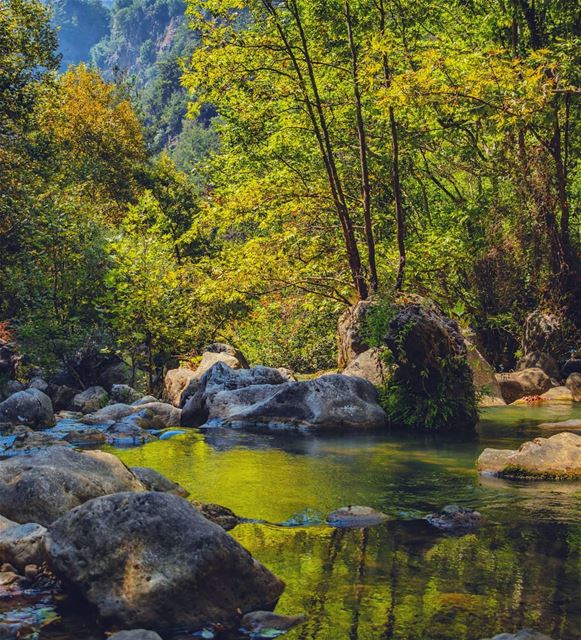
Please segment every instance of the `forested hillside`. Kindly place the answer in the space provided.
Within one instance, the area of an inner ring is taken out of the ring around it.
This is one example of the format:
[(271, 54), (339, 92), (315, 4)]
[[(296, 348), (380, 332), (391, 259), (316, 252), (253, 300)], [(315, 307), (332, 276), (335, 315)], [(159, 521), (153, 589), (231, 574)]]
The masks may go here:
[[(511, 367), (518, 356), (524, 318), (536, 308), (551, 310), (574, 332), (579, 299), (579, 15), (572, 2), (538, 2), (347, 2), (189, 1), (190, 26), (179, 1), (118, 0), (108, 14), (98, 2), (57, 2), (63, 60), (59, 60), (49, 10), (34, 0), (4, 0), (2, 18), (2, 163), (0, 316), (25, 348), (27, 366), (58, 367), (88, 340), (139, 364), (155, 380), (168, 360), (195, 357), (205, 342), (221, 338), (242, 346), (252, 361), (311, 372), (335, 365), (337, 316), (359, 299), (415, 293), (432, 298), (475, 335), (496, 366)], [(89, 66), (62, 67), (83, 57), (106, 23), (109, 33), (91, 48)], [(178, 139), (188, 100), (191, 116)]]

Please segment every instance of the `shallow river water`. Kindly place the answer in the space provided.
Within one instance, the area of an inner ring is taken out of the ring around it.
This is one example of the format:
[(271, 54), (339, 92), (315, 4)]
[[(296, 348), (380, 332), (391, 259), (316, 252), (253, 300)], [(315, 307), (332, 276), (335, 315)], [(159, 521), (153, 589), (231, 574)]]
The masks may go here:
[[(131, 449), (110, 449), (130, 466), (151, 466), (186, 487), (197, 500), (225, 505), (248, 520), (230, 533), (287, 583), (276, 612), (308, 615), (308, 622), (284, 636), (290, 640), (474, 640), (530, 626), (558, 640), (581, 639), (581, 484), (499, 480), (476, 475), (475, 460), (484, 447), (513, 448), (534, 436), (552, 434), (538, 429), (539, 422), (581, 418), (581, 406), (559, 405), (543, 408), (513, 407), (488, 409), (482, 415), (478, 439), (468, 443), (449, 442), (441, 438), (405, 437), (400, 434), (316, 436), (260, 435), (214, 429), (203, 432), (194, 429), (185, 435)], [(441, 535), (421, 518), (451, 502), (478, 509), (490, 523), (476, 532), (460, 537)], [(340, 506), (367, 505), (388, 513), (391, 521), (366, 530), (335, 530), (323, 524), (326, 514)], [(87, 621), (86, 614), (77, 620), (62, 610), (63, 622), (46, 626), (38, 636), (41, 640), (103, 638)]]

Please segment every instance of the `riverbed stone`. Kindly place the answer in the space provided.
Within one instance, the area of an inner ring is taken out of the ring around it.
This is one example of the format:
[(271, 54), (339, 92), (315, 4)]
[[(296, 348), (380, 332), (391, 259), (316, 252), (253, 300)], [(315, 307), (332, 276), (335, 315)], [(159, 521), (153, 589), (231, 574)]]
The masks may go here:
[(180, 426), (181, 410), (167, 403), (161, 402), (148, 402), (139, 404), (131, 404), (117, 403), (109, 405), (93, 413), (87, 414), (80, 419), (84, 424), (95, 425), (111, 425), (122, 421), (135, 414), (139, 414), (138, 424), (143, 428), (160, 429), (175, 426)]
[(159, 472), (153, 469), (146, 467), (130, 467), (130, 471), (135, 475), (148, 491), (155, 491), (169, 493), (186, 498), (190, 493), (177, 483), (167, 478)]
[(33, 451), (52, 446), (69, 446), (68, 443), (50, 434), (35, 430), (22, 425), (15, 428), (11, 434), (11, 440), (4, 448), (0, 448), (0, 454), (9, 456), (29, 454)]
[(19, 570), (24, 570), (25, 566), (33, 564), (38, 565), (42, 564), (45, 560), (44, 537), (47, 531), (45, 527), (35, 523), (27, 523), (8, 528), (0, 533), (0, 562), (5, 563), (9, 563)]
[(0, 461), (0, 512), (6, 517), (19, 523), (35, 522), (46, 526), (71, 509), (95, 497), (123, 491), (144, 491), (143, 485), (116, 456), (100, 451), (92, 451), (80, 452), (68, 447), (51, 447), (26, 456), (12, 458)]
[(241, 613), (274, 606), (284, 588), (284, 583), (257, 561), (237, 542), (218, 526), (210, 522), (184, 499), (166, 493), (147, 492), (143, 493), (120, 493), (91, 500), (63, 516), (50, 527), (46, 542), (48, 557), (55, 572), (77, 588), (97, 610), (103, 622), (131, 629), (138, 627), (153, 629), (178, 626), (197, 629), (207, 623), (231, 623), (236, 621), (238, 609)]
[(384, 523), (390, 518), (387, 515), (370, 507), (364, 506), (354, 506), (350, 505), (336, 510), (330, 513), (327, 518), (327, 523), (333, 527), (342, 528), (364, 528)]
[(491, 639), (482, 639), (485, 640), (552, 640), (552, 638), (542, 633), (529, 629), (523, 629), (513, 634), (509, 633), (503, 633), (495, 636)]
[(478, 471), (504, 477), (550, 479), (581, 479), (581, 436), (566, 431), (547, 438), (539, 438), (526, 442), (517, 450), (500, 450), (488, 448), (484, 450), (478, 459), (477, 464)]
[(89, 414), (97, 411), (107, 405), (109, 398), (107, 391), (102, 386), (93, 386), (75, 395), (72, 402), (72, 410), (85, 414)]
[(101, 445), (106, 443), (107, 438), (104, 432), (98, 429), (85, 428), (87, 429), (81, 429), (70, 431), (64, 436), (63, 440), (71, 444), (78, 446), (84, 446)]
[(496, 377), (501, 389), (503, 399), (510, 404), (523, 397), (536, 396), (540, 396), (547, 391), (553, 386), (549, 377), (541, 368), (531, 368), (509, 373), (497, 374)]
[(566, 387), (570, 390), (573, 401), (577, 402), (581, 402), (581, 373), (571, 373), (568, 377), (566, 381)]
[(539, 427), (545, 429), (550, 429), (562, 431), (576, 431), (581, 430), (581, 419), (570, 419), (565, 421), (552, 422), (548, 422), (540, 424)]
[(121, 403), (130, 404), (142, 398), (142, 394), (127, 384), (115, 384), (111, 387), (110, 400), (115, 403)]
[(55, 418), (52, 403), (49, 397), (41, 391), (35, 388), (31, 388), (15, 393), (0, 403), (0, 423), (5, 423), (13, 425), (23, 424), (35, 428), (41, 428), (55, 425)]

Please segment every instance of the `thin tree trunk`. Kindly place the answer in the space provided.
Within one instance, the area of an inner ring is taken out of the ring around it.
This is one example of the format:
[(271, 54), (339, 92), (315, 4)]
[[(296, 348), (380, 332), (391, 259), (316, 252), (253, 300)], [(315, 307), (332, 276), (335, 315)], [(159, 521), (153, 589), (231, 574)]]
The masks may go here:
[(299, 30), (302, 46), (302, 50), (311, 88), (314, 96), (314, 104), (307, 87), (307, 83), (293, 48), (279, 19), (277, 11), (269, 0), (262, 0), (263, 6), (274, 19), (276, 28), (293, 65), (304, 99), (325, 167), (333, 199), (342, 229), (352, 277), (359, 299), (366, 299), (368, 295), (368, 290), (352, 223), (336, 167), (328, 130), (310, 56), (309, 56), (306, 38), (296, 3), (288, 2), (289, 9)]
[(355, 99), (361, 173), (361, 186), (365, 228), (365, 235), (367, 247), (370, 276), (370, 288), (372, 293), (376, 293), (378, 286), (378, 280), (376, 262), (375, 244), (373, 230), (371, 208), (371, 193), (367, 155), (367, 142), (362, 107), (361, 93), (358, 72), (358, 55), (354, 40), (353, 29), (349, 0), (345, 1), (345, 13), (351, 54), (353, 86)]
[[(390, 105), (389, 110), (390, 131), (392, 148), (392, 159), (391, 178), (396, 210), (397, 240), (399, 257), (398, 273), (396, 279), (396, 291), (402, 291), (404, 283), (406, 260), (405, 233), (405, 215), (401, 185), (399, 159), (399, 139), (397, 121), (395, 117), (394, 109)], [(389, 87), (391, 83), (390, 71), (387, 57), (384, 53), (382, 57), (382, 62), (385, 86)], [(380, 18), (380, 26), (381, 34), (385, 37), (386, 21), (385, 7), (383, 1), (384, 0), (380, 0), (379, 4)]]

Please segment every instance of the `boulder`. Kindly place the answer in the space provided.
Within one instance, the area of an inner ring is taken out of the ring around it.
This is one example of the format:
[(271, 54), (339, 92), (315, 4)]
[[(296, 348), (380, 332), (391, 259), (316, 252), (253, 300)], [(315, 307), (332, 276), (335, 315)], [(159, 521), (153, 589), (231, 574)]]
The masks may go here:
[(202, 503), (191, 499), (191, 504), (207, 519), (223, 528), (224, 530), (228, 531), (236, 527), (241, 522), (241, 518), (236, 515), (233, 511), (224, 506), (213, 503)]
[(559, 368), (555, 359), (549, 354), (538, 351), (533, 351), (520, 358), (516, 366), (516, 370), (520, 371), (528, 369), (536, 368), (540, 369), (546, 373), (546, 375), (555, 380), (560, 380), (560, 375)]
[(26, 524), (18, 525), (8, 528), (0, 533), (0, 562), (10, 564), (19, 570), (23, 570), (27, 565), (33, 564), (38, 565), (42, 564), (45, 560), (44, 538), (47, 531), (45, 527), (35, 523), (28, 523)]
[(24, 424), (34, 428), (39, 428), (51, 426), (55, 424), (55, 418), (52, 403), (49, 397), (43, 392), (33, 388), (17, 392), (2, 402), (0, 404), (0, 423), (6, 423), (15, 425), (20, 424)]
[(80, 591), (105, 622), (127, 628), (141, 627), (154, 629), (179, 626), (185, 629), (196, 629), (208, 623), (231, 623), (237, 621), (237, 611), (247, 612), (262, 608), (270, 609), (276, 602), (284, 589), (284, 584), (257, 561), (238, 543), (221, 528), (205, 519), (187, 500), (165, 493), (148, 492), (144, 493), (120, 493), (92, 500), (64, 515), (50, 527), (46, 540), (47, 553), (52, 568)]
[(478, 529), (484, 522), (482, 515), (477, 511), (456, 505), (447, 505), (439, 512), (428, 515), (426, 519), (430, 524), (438, 529), (448, 533), (463, 534)]
[(229, 390), (231, 391), (248, 387), (260, 385), (279, 385), (287, 382), (285, 376), (277, 369), (259, 366), (248, 370), (241, 369), (237, 370), (232, 369), (226, 364), (221, 362), (216, 364), (202, 376), (195, 391), (186, 401), (182, 409), (181, 420), (182, 426), (199, 427), (207, 421), (209, 414), (209, 408), (213, 397), (222, 391)]
[(539, 396), (549, 390), (552, 386), (551, 380), (543, 370), (539, 368), (532, 368), (510, 373), (501, 374), (497, 374), (496, 378), (500, 387), (503, 399), (510, 404), (521, 398), (528, 396)]
[(289, 382), (277, 385), (255, 385), (235, 390), (223, 390), (207, 400), (208, 423), (239, 428), (295, 429), (300, 431), (354, 429), (378, 429), (386, 426), (387, 416), (377, 402), (377, 393), (373, 385), (364, 379), (336, 374), (300, 382)]
[(98, 385), (104, 388), (108, 391), (111, 391), (113, 386), (118, 385), (128, 386), (131, 382), (133, 377), (131, 368), (124, 361), (119, 361), (106, 364), (100, 369), (96, 380)]
[(195, 373), (195, 379), (198, 380), (210, 369), (218, 362), (224, 363), (232, 369), (246, 369), (236, 357), (224, 352), (210, 352), (206, 351), (203, 354), (200, 362), (194, 373)]
[(137, 406), (145, 404), (161, 402), (155, 397), (150, 395), (147, 395), (131, 403), (132, 406)]
[(107, 391), (102, 386), (93, 386), (75, 395), (72, 404), (72, 410), (85, 414), (89, 414), (97, 411), (107, 405), (109, 398)]
[(474, 387), (479, 395), (479, 406), (483, 407), (490, 406), (504, 406), (506, 403), (502, 397), (500, 386), (495, 376), (494, 368), (490, 365), (476, 346), (466, 339), (467, 356), (467, 360), (472, 372)]
[(115, 633), (108, 637), (108, 640), (162, 640), (160, 636), (156, 633), (150, 630), (138, 629), (134, 630), (128, 630)]
[(110, 400), (115, 403), (121, 403), (130, 404), (141, 399), (142, 395), (130, 386), (126, 384), (115, 384), (111, 386)]
[(441, 310), (427, 300), (403, 301), (394, 307), (384, 340), (385, 345), (390, 349), (395, 367), (391, 383), (394, 401), (390, 419), (394, 424), (424, 430), (474, 433), (477, 420), (476, 399), (472, 371), (468, 363), (466, 342), (456, 321), (446, 317)]
[(380, 524), (385, 522), (390, 518), (385, 514), (365, 506), (349, 506), (338, 509), (329, 514), (327, 518), (327, 523), (333, 527), (342, 528), (364, 528)]
[(204, 349), (204, 352), (213, 353), (218, 353), (226, 354), (237, 359), (240, 364), (240, 368), (244, 368), (245, 369), (250, 368), (247, 360), (243, 354), (240, 350), (226, 343), (216, 342), (208, 344)]
[(346, 310), (340, 317), (338, 321), (337, 333), (338, 339), (338, 367), (342, 369), (346, 368), (358, 355), (366, 351), (370, 348), (365, 335), (365, 323), (367, 315), (375, 303), (375, 300), (364, 300), (357, 303), (352, 307)]
[(541, 395), (542, 401), (547, 402), (573, 402), (573, 395), (571, 391), (568, 387), (564, 386), (558, 386), (550, 389), (546, 392)]
[(51, 385), (51, 397), (53, 402), (53, 406), (55, 411), (67, 410), (71, 407), (75, 396), (79, 392), (71, 387), (66, 385)]
[(182, 394), (188, 387), (193, 380), (199, 379), (194, 370), (186, 367), (180, 367), (178, 368), (169, 370), (165, 375), (164, 380), (164, 385), (163, 398), (176, 407), (182, 407)]
[(154, 491), (168, 493), (186, 498), (190, 493), (178, 484), (167, 478), (157, 471), (147, 467), (130, 467), (130, 471), (135, 475), (148, 491)]
[(558, 362), (563, 361), (567, 355), (576, 344), (576, 332), (570, 321), (563, 314), (537, 309), (528, 315), (524, 322), (521, 349), (525, 356), (534, 352), (540, 352), (548, 355)]
[(144, 491), (143, 485), (116, 456), (100, 451), (79, 452), (69, 447), (51, 447), (23, 457), (16, 457), (0, 461), (0, 513), (19, 523), (35, 522), (46, 526), (71, 509), (95, 497), (123, 491)]
[(160, 429), (179, 425), (181, 417), (181, 410), (169, 404), (161, 402), (148, 402), (146, 403), (129, 405), (120, 403), (109, 405), (93, 413), (83, 416), (81, 420), (84, 424), (95, 425), (111, 425), (126, 420), (130, 415), (139, 414), (140, 418), (138, 421), (139, 427), (147, 429)]
[(143, 444), (156, 438), (144, 429), (149, 428), (156, 418), (151, 411), (144, 410), (126, 417), (122, 420), (111, 425), (106, 430), (106, 437), (111, 444), (122, 445), (127, 444), (132, 445)]
[(49, 383), (42, 378), (37, 376), (32, 378), (29, 382), (27, 386), (28, 389), (36, 389), (43, 392), (50, 397)]
[(510, 450), (485, 449), (477, 460), (477, 468), (479, 472), (504, 477), (542, 479), (581, 479), (581, 436), (572, 433), (564, 432), (548, 438), (536, 438), (532, 441), (526, 442), (516, 451)]
[(7, 380), (0, 388), (0, 401), (1, 401), (16, 393), (25, 389), (23, 384), (17, 380)]
[(372, 348), (367, 350), (355, 357), (343, 371), (343, 375), (362, 378), (376, 386), (380, 386), (386, 383), (390, 375), (389, 366), (382, 360), (382, 351), (377, 348)]
[(581, 373), (574, 372), (569, 375), (566, 381), (566, 387), (570, 390), (573, 401), (577, 402), (581, 402)]

